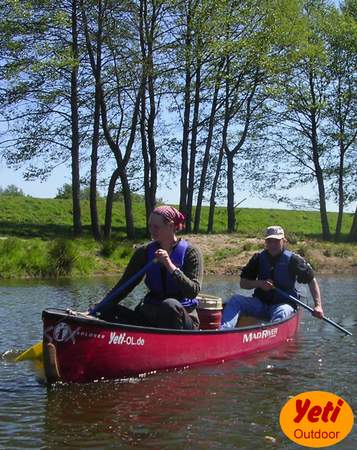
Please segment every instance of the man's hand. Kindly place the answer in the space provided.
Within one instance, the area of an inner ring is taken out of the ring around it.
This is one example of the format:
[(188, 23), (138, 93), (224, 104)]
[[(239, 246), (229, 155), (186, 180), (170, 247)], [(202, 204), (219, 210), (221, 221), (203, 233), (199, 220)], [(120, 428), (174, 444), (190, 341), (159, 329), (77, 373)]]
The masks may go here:
[(266, 291), (268, 291), (274, 288), (274, 285), (272, 280), (268, 279), (269, 280), (258, 280), (259, 285), (258, 287), (263, 290)]
[(325, 316), (324, 315), (322, 307), (318, 305), (314, 307), (314, 310), (312, 314), (313, 316), (318, 318), (321, 319)]

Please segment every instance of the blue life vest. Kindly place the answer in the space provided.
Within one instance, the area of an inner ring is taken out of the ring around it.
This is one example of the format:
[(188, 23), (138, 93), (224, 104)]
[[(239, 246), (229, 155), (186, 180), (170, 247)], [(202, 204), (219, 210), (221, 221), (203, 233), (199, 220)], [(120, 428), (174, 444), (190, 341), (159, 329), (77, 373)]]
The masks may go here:
[[(285, 249), (275, 261), (275, 264), (272, 264), (272, 259), (266, 249), (259, 254), (259, 270), (258, 279), (263, 280), (269, 279), (273, 280), (275, 286), (279, 288), (289, 295), (297, 297), (297, 291), (295, 287), (296, 280), (296, 276), (292, 276), (289, 271), (288, 266), (293, 253)], [(278, 294), (275, 290), (265, 291), (261, 289), (256, 289), (254, 295), (266, 302), (271, 304), (288, 303), (285, 297)]]
[[(160, 304), (165, 298), (176, 298), (185, 307), (196, 307), (198, 303), (197, 299), (192, 299), (183, 297), (171, 274), (160, 264), (153, 264), (146, 273), (145, 283), (150, 291), (146, 296), (143, 303)], [(189, 245), (187, 241), (181, 239), (173, 249), (170, 255), (170, 259), (177, 268), (182, 269), (183, 267), (186, 251)], [(155, 257), (155, 252), (160, 248), (157, 242), (153, 241), (147, 246), (147, 258), (148, 262), (152, 261)]]

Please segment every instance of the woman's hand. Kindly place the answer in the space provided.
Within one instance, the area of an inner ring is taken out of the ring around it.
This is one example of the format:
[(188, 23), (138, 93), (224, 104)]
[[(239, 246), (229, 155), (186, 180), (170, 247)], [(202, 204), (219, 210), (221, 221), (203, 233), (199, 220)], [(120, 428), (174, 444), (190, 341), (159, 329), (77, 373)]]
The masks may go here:
[(158, 262), (161, 263), (171, 274), (176, 268), (177, 267), (173, 264), (167, 251), (162, 249), (158, 249), (155, 253), (155, 256)]

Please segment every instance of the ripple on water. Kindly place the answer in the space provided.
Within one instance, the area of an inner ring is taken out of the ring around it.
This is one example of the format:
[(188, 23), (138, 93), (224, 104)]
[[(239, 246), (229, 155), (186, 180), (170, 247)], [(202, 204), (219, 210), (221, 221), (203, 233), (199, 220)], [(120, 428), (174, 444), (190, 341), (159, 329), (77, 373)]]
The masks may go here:
[[(338, 331), (305, 313), (301, 325), (301, 331), (296, 339), (280, 350), (214, 366), (173, 372), (152, 374), (145, 377), (78, 385), (58, 385), (48, 388), (38, 383), (31, 362), (14, 363), (13, 358), (38, 340), (42, 333), (41, 312), (44, 307), (86, 307), (90, 291), (97, 292), (91, 299), (105, 292), (111, 282), (101, 284), (96, 281), (88, 288), (88, 282), (71, 282), (14, 286), (0, 288), (7, 291), (0, 303), (0, 317), (4, 317), (0, 345), (0, 448), (12, 449), (29, 448), (86, 448), (90, 449), (115, 448), (215, 449), (234, 449), (281, 448), (295, 450), (295, 444), (290, 444), (280, 430), (278, 420), (279, 414), (288, 397), (309, 390), (329, 390), (343, 396), (356, 411), (357, 388), (355, 382), (357, 378), (355, 359), (356, 352), (357, 318), (356, 302), (357, 280), (326, 280), (320, 279), (328, 315), (355, 333), (351, 338), (343, 338)], [(214, 280), (206, 282), (205, 290), (213, 295), (219, 295), (224, 291), (226, 297), (236, 289), (236, 283)], [(354, 433), (343, 442), (343, 450), (357, 449), (357, 437)], [(345, 287), (347, 294), (341, 297), (340, 293)]]

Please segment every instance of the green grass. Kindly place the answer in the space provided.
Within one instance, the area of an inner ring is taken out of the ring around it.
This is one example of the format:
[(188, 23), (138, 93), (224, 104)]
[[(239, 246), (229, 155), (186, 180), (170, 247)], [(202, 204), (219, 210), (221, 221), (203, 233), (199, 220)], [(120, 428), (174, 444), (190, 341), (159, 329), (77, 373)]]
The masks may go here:
[[(43, 239), (57, 237), (72, 237), (72, 204), (71, 200), (58, 199), (40, 199), (28, 197), (14, 197), (0, 196), (0, 235), (5, 236), (32, 237), (37, 236)], [(125, 217), (123, 204), (115, 201), (113, 211), (113, 233), (118, 237), (125, 237)], [(134, 213), (136, 222), (137, 232), (142, 234), (145, 229), (145, 223), (144, 204), (138, 203), (134, 205)], [(81, 201), (81, 210), (82, 222), (84, 229), (84, 234), (90, 237), (90, 214), (89, 201)], [(105, 215), (105, 200), (99, 200), (98, 205), (100, 219), (103, 224)]]
[[(5, 236), (32, 237), (36, 236), (42, 239), (62, 237), (72, 237), (72, 205), (71, 200), (55, 199), (40, 199), (28, 197), (14, 197), (0, 196), (0, 235)], [(320, 212), (283, 210), (275, 209), (256, 209), (245, 208), (237, 210), (236, 215), (238, 233), (248, 237), (254, 237), (261, 234), (265, 227), (274, 224), (278, 224), (284, 227), (289, 234), (297, 239), (304, 237), (321, 238)], [(124, 208), (122, 202), (114, 202), (112, 218), (113, 234), (114, 238), (124, 238), (126, 230)], [(137, 235), (142, 238), (145, 233), (145, 207), (143, 203), (133, 203), (133, 210), (134, 218)], [(217, 206), (215, 216), (214, 233), (225, 233), (227, 225), (226, 208)], [(81, 201), (82, 222), (85, 235), (90, 236), (90, 210), (88, 201)], [(352, 223), (353, 214), (344, 214), (342, 234), (347, 237)], [(208, 216), (208, 207), (203, 207), (200, 232), (206, 232)], [(101, 223), (104, 223), (105, 207), (105, 201), (101, 198), (98, 202), (98, 207)], [(336, 225), (337, 213), (328, 213), (332, 234)]]
[[(121, 202), (114, 202), (111, 240), (103, 243), (98, 243), (93, 240), (90, 228), (89, 201), (81, 201), (84, 235), (79, 239), (73, 239), (72, 230), (72, 200), (0, 196), (0, 278), (35, 277), (51, 277), (85, 275), (111, 272), (121, 270), (125, 267), (133, 251), (133, 245), (148, 240), (145, 236), (145, 208), (143, 203), (133, 203), (133, 210), (137, 239), (129, 242), (126, 238), (124, 208)], [(237, 230), (240, 237), (260, 237), (265, 227), (274, 224), (279, 224), (286, 229), (289, 240), (300, 254), (307, 256), (312, 247), (300, 242), (306, 238), (314, 240), (321, 247), (321, 251), (325, 257), (346, 257), (355, 255), (355, 250), (348, 244), (320, 243), (321, 233), (320, 217), (318, 212), (252, 209), (237, 210)], [(255, 243), (242, 241), (241, 245), (236, 246), (236, 235), (232, 235), (232, 248), (218, 249), (214, 257), (215, 262), (222, 261), (238, 255), (242, 252), (258, 250)], [(217, 207), (215, 217), (215, 233), (226, 234), (226, 208)], [(352, 214), (345, 214), (342, 231), (347, 237), (352, 221)], [(204, 207), (202, 211), (202, 219), (201, 232), (205, 232), (207, 224), (208, 208)], [(104, 223), (105, 205), (104, 200), (99, 200), (98, 206), (101, 223)], [(337, 217), (337, 213), (329, 213), (331, 231), (333, 232)]]

